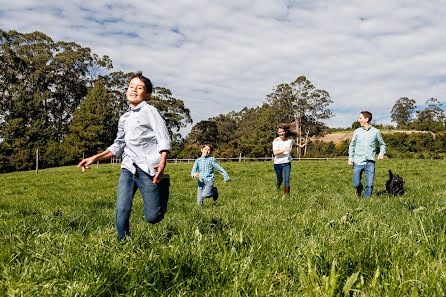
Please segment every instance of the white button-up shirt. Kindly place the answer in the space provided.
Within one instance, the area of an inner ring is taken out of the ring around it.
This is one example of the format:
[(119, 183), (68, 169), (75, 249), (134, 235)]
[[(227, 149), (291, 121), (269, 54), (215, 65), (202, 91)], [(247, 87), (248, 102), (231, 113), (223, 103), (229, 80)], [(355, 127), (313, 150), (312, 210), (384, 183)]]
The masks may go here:
[(117, 137), (112, 145), (107, 148), (116, 156), (123, 154), (122, 159), (121, 168), (125, 168), (134, 174), (136, 170), (135, 164), (142, 170), (152, 176), (156, 175), (157, 171), (153, 167), (159, 163), (161, 159), (161, 151), (171, 151), (171, 142), (165, 122), (160, 115), (156, 108), (150, 105), (143, 101), (120, 117), (118, 127)]

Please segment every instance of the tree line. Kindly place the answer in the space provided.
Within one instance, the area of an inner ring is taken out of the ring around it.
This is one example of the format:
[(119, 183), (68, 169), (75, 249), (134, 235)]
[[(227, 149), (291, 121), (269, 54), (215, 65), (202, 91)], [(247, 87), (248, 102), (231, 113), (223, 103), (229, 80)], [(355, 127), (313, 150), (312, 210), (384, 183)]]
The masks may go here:
[[(112, 143), (116, 134), (119, 117), (129, 109), (125, 93), (131, 73), (114, 71), (111, 59), (105, 55), (101, 57), (89, 49), (73, 42), (54, 41), (48, 36), (40, 32), (24, 33), (0, 30), (0, 172), (27, 170), (35, 165), (34, 155), (38, 148), (40, 153), (40, 167), (50, 167), (77, 163), (83, 154), (91, 155), (101, 151)], [(180, 99), (175, 98), (169, 89), (162, 87), (155, 87), (149, 103), (155, 106), (166, 120), (172, 140), (182, 139), (179, 130), (192, 122), (190, 111)]]
[[(119, 117), (129, 109), (125, 93), (131, 72), (114, 71), (111, 59), (105, 55), (100, 57), (89, 49), (73, 42), (54, 41), (42, 32), (23, 33), (0, 30), (0, 172), (27, 170), (35, 166), (35, 150), (40, 149), (40, 168), (76, 164), (84, 155), (91, 155), (102, 151), (114, 141)], [(317, 88), (304, 76), (299, 76), (296, 80), (275, 86), (261, 106), (234, 111), (213, 117), (195, 124), (185, 138), (178, 131), (192, 122), (189, 109), (165, 87), (155, 86), (149, 103), (155, 106), (166, 121), (173, 143), (172, 158), (196, 158), (200, 153), (198, 145), (206, 141), (212, 142), (216, 148), (215, 154), (219, 157), (237, 157), (241, 155), (251, 157), (271, 156), (271, 144), (274, 138), (278, 123), (298, 122), (300, 131), (311, 136), (329, 132), (323, 121), (334, 116), (329, 107), (333, 102), (328, 92)], [(439, 101), (434, 98), (427, 99), (425, 110), (416, 110), (415, 100), (402, 97), (397, 100), (391, 111), (391, 116), (398, 128), (432, 131), (440, 135), (431, 142), (408, 137), (420, 145), (399, 145), (398, 152), (413, 148), (404, 155), (397, 153), (393, 156), (415, 156), (423, 145), (433, 145), (432, 151), (439, 154), (446, 152), (445, 147), (435, 143), (442, 139), (441, 132), (446, 131), (444, 112)], [(321, 143), (316, 141), (309, 144), (309, 156), (340, 156), (348, 153), (348, 144)], [(358, 123), (354, 122), (351, 128), (355, 128)], [(389, 138), (389, 143), (396, 143)]]
[[(237, 157), (241, 154), (250, 157), (261, 157), (270, 156), (272, 152), (272, 141), (276, 137), (277, 123), (289, 123), (299, 120), (303, 131), (309, 132), (309, 136), (319, 135), (345, 129), (331, 129), (323, 125), (322, 120), (330, 118), (333, 114), (328, 107), (332, 102), (328, 92), (315, 88), (307, 78), (300, 76), (294, 82), (282, 84), (274, 88), (272, 93), (267, 95), (265, 101), (262, 106), (254, 108), (245, 108), (239, 112), (231, 112), (225, 115), (221, 114), (195, 124), (183, 143), (176, 148), (173, 155), (179, 158), (195, 158), (199, 156), (198, 144), (208, 140), (217, 145), (215, 155), (222, 157)], [(444, 111), (439, 100), (435, 98), (429, 98), (426, 102), (424, 109), (417, 109), (415, 100), (406, 97), (402, 97), (396, 100), (390, 112), (392, 120), (396, 126), (371, 123), (378, 128), (385, 130), (393, 130), (397, 129), (427, 131), (432, 133), (384, 133), (383, 137), (387, 145), (387, 157), (422, 158), (442, 158), (446, 156), (446, 120)], [(338, 143), (313, 140), (308, 143), (307, 157), (336, 157), (348, 155), (349, 140)], [(356, 121), (350, 127), (351, 132), (361, 125)]]

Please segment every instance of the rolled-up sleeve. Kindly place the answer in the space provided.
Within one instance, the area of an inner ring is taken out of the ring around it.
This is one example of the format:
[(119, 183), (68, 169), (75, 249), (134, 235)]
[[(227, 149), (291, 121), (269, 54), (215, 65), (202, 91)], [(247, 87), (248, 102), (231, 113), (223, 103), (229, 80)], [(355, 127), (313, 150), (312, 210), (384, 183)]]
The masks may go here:
[(120, 156), (123, 152), (126, 145), (125, 142), (125, 131), (124, 126), (125, 124), (125, 120), (121, 117), (118, 124), (118, 129), (117, 136), (113, 144), (107, 148), (112, 154), (116, 157)]
[(157, 142), (157, 148), (158, 152), (164, 151), (168, 151), (170, 152), (172, 148), (171, 144), (171, 140), (169, 134), (166, 124), (164, 120), (160, 115), (156, 108), (152, 107), (148, 110), (147, 114), (150, 122), (153, 127), (153, 131), (155, 135)]

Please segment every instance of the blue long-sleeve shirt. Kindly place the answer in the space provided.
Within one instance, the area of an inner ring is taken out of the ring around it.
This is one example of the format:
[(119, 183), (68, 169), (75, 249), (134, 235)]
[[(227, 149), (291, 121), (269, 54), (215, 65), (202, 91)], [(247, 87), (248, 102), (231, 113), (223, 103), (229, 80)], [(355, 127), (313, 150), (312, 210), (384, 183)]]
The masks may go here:
[(116, 156), (123, 154), (121, 168), (125, 168), (134, 174), (136, 170), (135, 164), (145, 172), (153, 176), (157, 173), (153, 167), (159, 163), (161, 159), (160, 151), (171, 151), (171, 143), (168, 131), (165, 122), (160, 115), (155, 107), (150, 105), (143, 101), (135, 107), (131, 107), (130, 111), (121, 116), (119, 120), (117, 137), (114, 142), (108, 149)]
[(202, 181), (209, 181), (213, 182), (214, 180), (214, 168), (218, 170), (223, 176), (225, 181), (229, 181), (231, 179), (230, 178), (226, 171), (219, 165), (214, 157), (206, 156), (207, 157), (202, 156), (196, 160), (195, 161), (191, 172), (191, 176), (194, 177), (194, 174), (199, 173), (199, 180)]
[(368, 130), (363, 127), (357, 128), (354, 132), (349, 148), (349, 160), (353, 160), (353, 162), (359, 165), (363, 165), (366, 164), (366, 161), (375, 161), (376, 149), (376, 142), (378, 142), (380, 146), (380, 155), (384, 156), (386, 150), (386, 146), (380, 131), (373, 126), (369, 126)]

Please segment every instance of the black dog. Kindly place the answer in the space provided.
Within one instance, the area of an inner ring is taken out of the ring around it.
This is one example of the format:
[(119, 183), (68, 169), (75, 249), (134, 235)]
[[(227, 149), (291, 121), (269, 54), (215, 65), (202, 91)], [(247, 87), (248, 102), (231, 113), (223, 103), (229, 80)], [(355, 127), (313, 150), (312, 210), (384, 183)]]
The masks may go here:
[(388, 193), (392, 195), (400, 195), (404, 194), (404, 190), (403, 186), (405, 182), (403, 178), (401, 176), (392, 174), (391, 170), (389, 170), (389, 180), (386, 181), (386, 188)]

